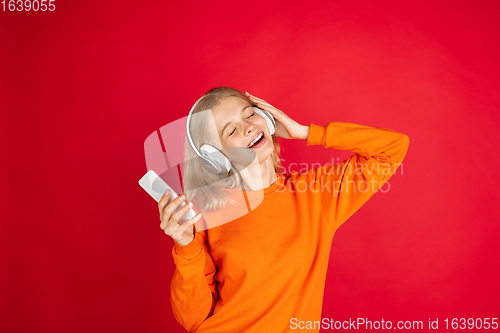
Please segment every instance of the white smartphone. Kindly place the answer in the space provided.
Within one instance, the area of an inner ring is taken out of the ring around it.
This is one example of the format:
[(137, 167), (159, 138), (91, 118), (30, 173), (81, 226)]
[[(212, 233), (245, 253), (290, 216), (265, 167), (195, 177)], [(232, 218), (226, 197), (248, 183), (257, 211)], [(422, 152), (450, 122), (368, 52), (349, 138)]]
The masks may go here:
[[(139, 181), (139, 185), (154, 199), (159, 203), (160, 200), (167, 189), (170, 190), (171, 194), (169, 199), (168, 204), (178, 197), (178, 194), (169, 187), (153, 170), (149, 170)], [(179, 223), (180, 224), (195, 217), (196, 215), (195, 210), (191, 209), (187, 212), (180, 218)], [(177, 212), (180, 209), (187, 203), (184, 201), (175, 209), (173, 213)]]

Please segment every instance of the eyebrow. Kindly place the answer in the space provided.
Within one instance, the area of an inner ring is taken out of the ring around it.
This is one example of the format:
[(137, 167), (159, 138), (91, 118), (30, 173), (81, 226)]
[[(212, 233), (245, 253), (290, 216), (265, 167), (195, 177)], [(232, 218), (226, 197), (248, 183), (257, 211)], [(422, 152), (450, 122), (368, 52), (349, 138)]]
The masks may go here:
[[(221, 132), (221, 136), (225, 135), (224, 134), (225, 129), (233, 122), (228, 122), (223, 128)], [(241, 112), (243, 112), (246, 108), (251, 107), (252, 107), (251, 105), (247, 105), (241, 109)]]

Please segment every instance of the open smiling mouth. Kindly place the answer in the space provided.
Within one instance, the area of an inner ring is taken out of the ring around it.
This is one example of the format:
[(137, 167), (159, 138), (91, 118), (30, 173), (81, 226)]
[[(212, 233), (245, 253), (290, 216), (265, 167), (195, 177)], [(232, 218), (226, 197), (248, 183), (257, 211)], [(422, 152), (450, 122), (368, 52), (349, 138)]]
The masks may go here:
[(266, 139), (263, 133), (262, 133), (255, 139), (257, 140), (252, 141), (252, 143), (246, 148), (254, 149), (258, 148), (265, 144), (266, 140)]

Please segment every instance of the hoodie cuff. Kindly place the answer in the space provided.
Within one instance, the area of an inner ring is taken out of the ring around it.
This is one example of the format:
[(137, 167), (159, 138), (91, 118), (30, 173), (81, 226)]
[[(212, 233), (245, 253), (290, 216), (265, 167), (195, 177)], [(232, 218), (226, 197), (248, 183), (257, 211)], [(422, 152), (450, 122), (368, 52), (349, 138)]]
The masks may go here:
[(200, 254), (202, 250), (201, 246), (199, 242), (199, 237), (198, 232), (194, 231), (195, 236), (193, 240), (188, 244), (183, 246), (174, 241), (174, 253), (181, 257), (185, 258), (186, 259), (192, 259), (199, 255)]
[(314, 145), (324, 145), (326, 129), (326, 128), (327, 127), (314, 124), (310, 124), (309, 133), (307, 140), (307, 146)]

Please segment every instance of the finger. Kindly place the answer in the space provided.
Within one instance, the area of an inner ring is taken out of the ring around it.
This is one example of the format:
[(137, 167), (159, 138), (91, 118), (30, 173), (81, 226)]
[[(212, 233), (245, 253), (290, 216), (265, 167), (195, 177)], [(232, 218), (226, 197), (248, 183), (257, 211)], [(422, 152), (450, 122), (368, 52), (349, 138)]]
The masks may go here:
[(165, 221), (161, 220), (160, 225), (160, 229), (164, 230), (166, 232), (167, 221)]
[(248, 95), (246, 96), (254, 100), (259, 101), (265, 101), (262, 99), (252, 95), (247, 92), (246, 94)]
[(256, 103), (264, 103), (269, 104), (264, 100), (259, 98), (253, 97), (249, 97)]
[(175, 222), (176, 224), (180, 219), (181, 217), (191, 209), (193, 205), (192, 202), (188, 202), (190, 203), (186, 204), (174, 214), (172, 216), (170, 220)]
[(276, 108), (275, 107), (264, 100), (257, 97), (251, 95), (247, 92), (246, 91), (247, 96), (251, 98), (255, 103), (258, 107), (262, 108), (272, 113), (273, 115), (274, 116), (276, 112), (282, 111)]
[(267, 108), (265, 109), (270, 108), (274, 108), (273, 106), (268, 103), (264, 102), (257, 102), (257, 104), (256, 102), (257, 106)]
[(201, 214), (196, 215), (196, 216), (180, 225), (179, 224), (179, 228), (176, 230), (182, 233), (184, 232), (191, 226), (195, 223), (201, 218)]
[(183, 194), (181, 195), (175, 199), (169, 204), (164, 208), (163, 213), (164, 214), (170, 218), (172, 214), (182, 202), (186, 200), (186, 196), (187, 195)]
[(277, 109), (274, 107), (268, 104), (257, 103), (257, 107), (258, 107), (261, 109), (265, 110), (269, 112), (276, 118), (276, 115), (280, 114), (281, 110)]
[(167, 190), (162, 196), (158, 204), (160, 215), (160, 219), (163, 211), (163, 210), (167, 204), (169, 199), (171, 195), (171, 194), (170, 190)]
[[(174, 214), (172, 214), (169, 218), (167, 214), (162, 220), (160, 224), (160, 228), (166, 231), (169, 230), (176, 230), (176, 229), (179, 224), (178, 222), (182, 216), (183, 215), (192, 208), (192, 203), (190, 203), (185, 205)], [(178, 204), (182, 204), (182, 200), (181, 202)], [(176, 201), (178, 200), (173, 200)], [(175, 212), (175, 207), (174, 210)]]
[(191, 203), (186, 204), (176, 212), (169, 217), (171, 218), (164, 218), (160, 224), (160, 228), (162, 228), (166, 233), (170, 235), (175, 233), (180, 225), (179, 221), (183, 215), (189, 211), (192, 207), (194, 205), (190, 202)]

